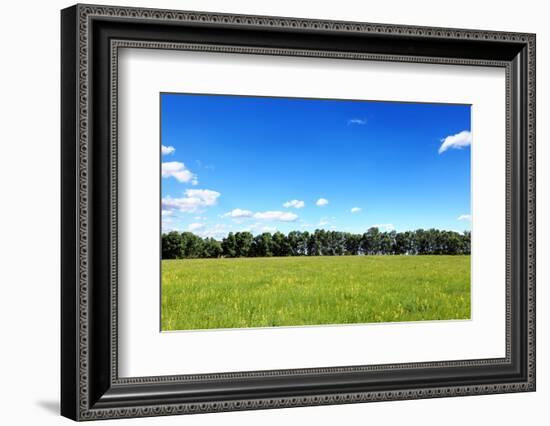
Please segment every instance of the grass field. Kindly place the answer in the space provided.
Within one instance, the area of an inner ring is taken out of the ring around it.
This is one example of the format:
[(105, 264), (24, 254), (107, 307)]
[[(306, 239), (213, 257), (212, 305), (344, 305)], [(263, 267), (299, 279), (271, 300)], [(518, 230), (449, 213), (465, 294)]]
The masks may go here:
[(208, 259), (162, 260), (162, 330), (174, 330), (283, 326), (433, 320), (470, 319), (470, 256), (441, 256), (362, 256)]

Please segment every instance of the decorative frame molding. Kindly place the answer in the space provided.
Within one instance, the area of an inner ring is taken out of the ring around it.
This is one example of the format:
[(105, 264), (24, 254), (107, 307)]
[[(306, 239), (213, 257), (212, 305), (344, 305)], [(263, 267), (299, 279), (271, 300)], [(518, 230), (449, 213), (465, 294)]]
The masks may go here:
[[(528, 391), (535, 391), (535, 38), (533, 34), (315, 20), (81, 5), (62, 10), (62, 414), (76, 420), (82, 420), (348, 403)], [(209, 51), (248, 54), (307, 56), (362, 60), (435, 63), (503, 67), (506, 71), (507, 150), (506, 179), (506, 358), (498, 359), (265, 371), (201, 375), (119, 378), (117, 364), (118, 329), (117, 324), (117, 93), (118, 49), (124, 47)], [(471, 379), (471, 385), (453, 385), (446, 372), (461, 371), (465, 377), (476, 369), (503, 369), (502, 377), (491, 379)], [(306, 48), (290, 45), (307, 33), (325, 35), (339, 49)], [(197, 42), (205, 28), (222, 28), (239, 39), (239, 43), (219, 44), (206, 40)], [(414, 386), (398, 376), (408, 371), (431, 371), (435, 386)], [(268, 46), (246, 45), (247, 30), (285, 35)], [(425, 53), (413, 55), (388, 50), (388, 41), (410, 46), (424, 43), (417, 50)], [(395, 382), (378, 388), (373, 380), (360, 384), (361, 380), (381, 372), (395, 376)], [(251, 385), (236, 393), (224, 392), (223, 387), (234, 379), (248, 380)], [(335, 376), (349, 378), (349, 384), (338, 391), (323, 391)], [(298, 391), (294, 389), (305, 376), (320, 381), (315, 390)], [(465, 56), (445, 56), (428, 54), (451, 44)], [(177, 39), (169, 28), (190, 29), (189, 41)], [(375, 40), (363, 51), (356, 51), (355, 37), (359, 40)], [(159, 34), (158, 41), (139, 39), (139, 31)], [(191, 396), (185, 386), (197, 386), (202, 390)], [(168, 397), (166, 391), (177, 389), (183, 391), (176, 397)], [(348, 35), (346, 46), (331, 37)], [(127, 23), (139, 24), (141, 30), (125, 30)], [(260, 388), (264, 394), (272, 389), (269, 397), (254, 397)], [(283, 391), (274, 382), (279, 378), (286, 380)], [(99, 247), (109, 254), (105, 259), (99, 252)]]

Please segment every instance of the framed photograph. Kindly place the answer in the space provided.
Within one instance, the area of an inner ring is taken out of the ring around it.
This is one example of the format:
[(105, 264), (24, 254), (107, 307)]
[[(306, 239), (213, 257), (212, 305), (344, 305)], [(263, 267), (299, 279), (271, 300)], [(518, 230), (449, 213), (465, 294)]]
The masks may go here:
[(535, 35), (502, 32), (115, 7), (77, 5), (61, 11), (62, 87), (62, 306), (61, 412), (73, 420), (85, 420), (535, 391)]

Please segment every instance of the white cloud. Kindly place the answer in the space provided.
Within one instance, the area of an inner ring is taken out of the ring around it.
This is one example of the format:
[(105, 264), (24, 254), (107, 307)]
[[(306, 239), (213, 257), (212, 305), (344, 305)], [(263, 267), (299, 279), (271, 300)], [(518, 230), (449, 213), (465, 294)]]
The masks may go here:
[(245, 218), (252, 217), (254, 213), (252, 211), (236, 208), (222, 215), (223, 217), (240, 218)]
[(366, 124), (366, 120), (365, 119), (353, 118), (354, 119), (349, 119), (347, 123), (349, 124), (347, 125), (364, 125)]
[(295, 213), (279, 211), (251, 212), (253, 211), (237, 208), (222, 215), (222, 217), (229, 217), (235, 219), (250, 218), (254, 218), (260, 220), (269, 220), (287, 222), (292, 222), (298, 219), (298, 217)]
[(163, 221), (162, 228), (162, 233), (168, 233), (174, 231), (180, 232), (183, 230), (176, 224), (164, 222)]
[(180, 231), (181, 233), (181, 228), (179, 223), (177, 219), (174, 215), (173, 216), (171, 210), (168, 215), (164, 214), (162, 216), (162, 232), (165, 233), (173, 231)]
[(319, 206), (324, 206), (330, 203), (329, 202), (327, 199), (323, 198), (319, 198), (316, 202), (316, 205)]
[(167, 155), (171, 154), (175, 152), (175, 148), (172, 146), (167, 146), (161, 145), (161, 151), (162, 155)]
[(197, 235), (198, 235), (204, 238), (208, 237), (213, 238), (220, 240), (226, 237), (229, 232), (250, 232), (256, 235), (260, 234), (264, 232), (268, 232), (273, 233), (277, 231), (277, 228), (273, 226), (266, 226), (260, 223), (256, 223), (249, 226), (236, 229), (228, 227), (226, 224), (216, 224), (212, 226), (206, 226), (197, 231)]
[(353, 213), (357, 213), (361, 211), (362, 209), (359, 207), (355, 207), (351, 208), (350, 212)]
[(275, 211), (267, 211), (261, 212), (254, 213), (254, 218), (261, 220), (270, 220), (288, 222), (292, 222), (298, 219), (298, 215), (289, 212)]
[(471, 221), (472, 219), (471, 215), (469, 214), (462, 214), (464, 215), (460, 215), (457, 219), (457, 220), (466, 221)]
[(199, 230), (200, 229), (204, 228), (205, 225), (202, 223), (192, 223), (188, 225), (188, 229), (191, 231)]
[(272, 233), (277, 231), (277, 227), (264, 225), (261, 223), (256, 223), (252, 225), (251, 225), (249, 230), (250, 232), (254, 231), (255, 234), (266, 232), (268, 232)]
[(318, 226), (324, 226), (329, 224), (331, 222), (329, 222), (325, 220), (321, 220), (318, 224)]
[(195, 212), (201, 208), (215, 205), (218, 199), (221, 194), (218, 192), (206, 189), (187, 189), (185, 192), (185, 197), (179, 198), (173, 198), (169, 196), (163, 198), (161, 203), (164, 210), (178, 210), (184, 212)]
[(204, 238), (213, 238), (218, 239), (218, 240), (223, 238), (226, 237), (228, 232), (225, 224), (216, 224), (208, 228), (201, 228), (202, 230), (198, 232), (198, 236), (199, 235)]
[(198, 180), (197, 176), (188, 169), (186, 167), (184, 163), (175, 161), (171, 162), (162, 162), (162, 177), (166, 178), (173, 177), (180, 182), (185, 183), (191, 183), (194, 185), (198, 185)]
[(300, 200), (293, 199), (293, 200), (288, 201), (283, 204), (284, 207), (288, 208), (292, 207), (298, 209), (303, 208), (305, 205), (304, 201)]
[(164, 217), (168, 217), (173, 215), (173, 211), (169, 210), (163, 210), (165, 209), (161, 210), (161, 216)]
[(379, 230), (389, 232), (395, 230), (395, 228), (393, 224), (390, 223), (386, 224), (375, 224), (370, 226), (373, 227), (379, 228)]
[(216, 191), (205, 189), (186, 189), (185, 194), (189, 197), (194, 198), (198, 198), (204, 202), (204, 205), (209, 206), (216, 205), (217, 199), (221, 194)]
[(461, 149), (467, 146), (471, 145), (472, 140), (472, 136), (470, 131), (464, 130), (456, 134), (448, 136), (441, 140), (442, 143), (439, 149), (439, 155), (449, 149)]

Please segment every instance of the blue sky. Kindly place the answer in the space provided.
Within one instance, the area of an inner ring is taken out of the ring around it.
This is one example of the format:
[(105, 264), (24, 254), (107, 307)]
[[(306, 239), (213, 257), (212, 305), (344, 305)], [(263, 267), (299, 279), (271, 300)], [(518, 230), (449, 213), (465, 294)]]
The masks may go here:
[(162, 232), (190, 230), (200, 235), (221, 238), (229, 232), (247, 230), (255, 234), (267, 231), (313, 230), (320, 228), (361, 233), (376, 225), (385, 230), (395, 229), (399, 231), (422, 228), (435, 228), (462, 231), (470, 229), (470, 179), (471, 109), (469, 105), (432, 104), (209, 95), (161, 94)]

